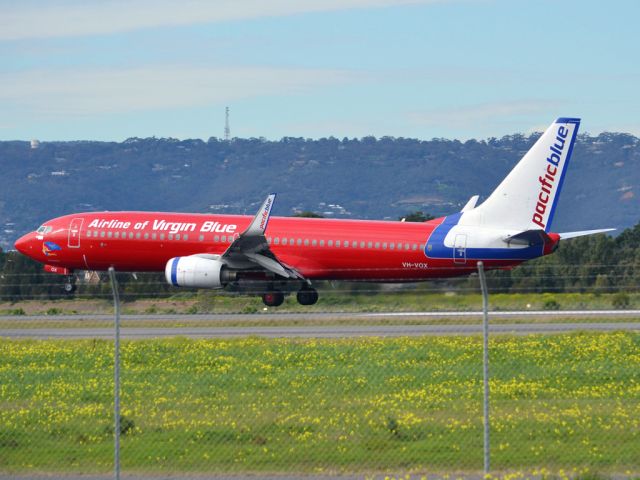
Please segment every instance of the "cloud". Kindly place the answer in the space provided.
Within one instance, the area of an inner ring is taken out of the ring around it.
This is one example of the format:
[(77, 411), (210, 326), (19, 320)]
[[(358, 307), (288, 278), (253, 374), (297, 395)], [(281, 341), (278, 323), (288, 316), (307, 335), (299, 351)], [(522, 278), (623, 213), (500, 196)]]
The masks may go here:
[(317, 88), (347, 83), (357, 79), (357, 74), (338, 70), (246, 67), (234, 68), (211, 68), (175, 65), (162, 65), (121, 69), (35, 70), (0, 74), (0, 106), (12, 106), (16, 110), (45, 115), (87, 115), (200, 106), (265, 95), (291, 95), (307, 93)]
[[(528, 119), (533, 115), (557, 110), (560, 102), (548, 100), (522, 100), (518, 101), (496, 102), (463, 106), (454, 108), (416, 112), (409, 113), (409, 119), (415, 124), (426, 126), (461, 129), (491, 123), (496, 124), (515, 120)], [(554, 120), (550, 117), (549, 121)]]
[(0, 40), (15, 40), (33, 38), (67, 37), (108, 34), (150, 28), (211, 23), (247, 19), (362, 8), (374, 8), (413, 4), (441, 3), (448, 0), (246, 0), (186, 0), (178, 2), (170, 0), (108, 0), (97, 2), (69, 0), (62, 2), (14, 2), (10, 5), (5, 5), (0, 19)]

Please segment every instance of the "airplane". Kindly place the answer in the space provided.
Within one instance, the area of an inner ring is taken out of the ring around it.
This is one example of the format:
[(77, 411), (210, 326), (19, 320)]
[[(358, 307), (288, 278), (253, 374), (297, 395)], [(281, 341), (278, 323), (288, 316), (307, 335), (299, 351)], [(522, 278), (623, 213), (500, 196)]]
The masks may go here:
[(74, 271), (105, 271), (111, 267), (120, 272), (164, 272), (167, 283), (179, 287), (222, 289), (261, 296), (264, 304), (273, 307), (281, 305), (286, 295), (295, 292), (299, 304), (312, 305), (318, 301), (318, 293), (311, 282), (318, 280), (341, 280), (383, 282), (413, 282), (468, 274), (476, 271), (478, 261), (482, 261), (486, 270), (512, 267), (556, 251), (561, 240), (614, 230), (604, 229), (553, 234), (550, 229), (577, 135), (580, 118), (557, 118), (484, 202), (477, 206), (478, 196), (473, 196), (460, 212), (421, 223), (313, 218), (271, 217), (276, 194), (268, 195), (255, 216), (195, 214), (125, 211), (121, 212), (94, 212), (70, 214), (47, 221), (36, 230), (21, 237), (14, 245), (18, 251), (44, 264), (45, 271), (67, 276), (66, 292), (75, 291)]

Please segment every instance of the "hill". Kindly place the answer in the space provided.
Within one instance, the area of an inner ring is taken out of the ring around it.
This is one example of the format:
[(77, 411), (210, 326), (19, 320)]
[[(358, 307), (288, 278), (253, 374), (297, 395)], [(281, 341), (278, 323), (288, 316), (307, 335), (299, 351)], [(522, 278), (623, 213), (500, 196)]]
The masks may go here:
[[(436, 215), (455, 212), (475, 193), (485, 198), (536, 140), (540, 134), (527, 136), (516, 134), (497, 139), (460, 141), (443, 139), (425, 141), (404, 138), (320, 139), (284, 138), (277, 142), (256, 138), (225, 141), (215, 138), (206, 141), (147, 138), (131, 138), (123, 142), (76, 141), (72, 142), (42, 142), (35, 150), (25, 141), (0, 141), (0, 161), (4, 182), (0, 195), (0, 247), (10, 249), (18, 236), (35, 228), (46, 219), (76, 211), (125, 210), (157, 210), (253, 214), (268, 192), (279, 192), (274, 214), (287, 216), (297, 211), (312, 211), (339, 218), (394, 218), (418, 209)], [(561, 231), (608, 227), (627, 228), (638, 223), (640, 178), (640, 139), (623, 133), (604, 133), (598, 136), (579, 135), (554, 223), (554, 230)]]

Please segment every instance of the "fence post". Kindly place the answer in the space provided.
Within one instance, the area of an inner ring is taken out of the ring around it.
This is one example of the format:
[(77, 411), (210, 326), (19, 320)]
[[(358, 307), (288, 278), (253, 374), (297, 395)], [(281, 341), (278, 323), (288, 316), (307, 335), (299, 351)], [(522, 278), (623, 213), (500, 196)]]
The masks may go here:
[(114, 415), (115, 419), (114, 440), (114, 474), (116, 480), (120, 480), (120, 305), (117, 281), (114, 268), (109, 266), (109, 274), (113, 293), (114, 307), (115, 346), (114, 357)]
[(490, 429), (489, 406), (489, 364), (488, 351), (489, 329), (488, 304), (488, 290), (484, 271), (483, 262), (479, 261), (477, 265), (482, 292), (483, 298), (483, 382), (484, 386), (483, 405), (484, 448), (484, 474), (487, 475), (490, 470)]

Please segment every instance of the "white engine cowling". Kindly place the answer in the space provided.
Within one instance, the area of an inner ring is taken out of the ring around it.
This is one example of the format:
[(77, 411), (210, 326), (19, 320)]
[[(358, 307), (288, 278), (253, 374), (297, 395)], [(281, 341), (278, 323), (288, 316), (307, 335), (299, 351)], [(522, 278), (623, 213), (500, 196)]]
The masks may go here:
[(218, 260), (193, 256), (176, 257), (169, 260), (166, 265), (165, 270), (165, 277), (168, 283), (174, 286), (204, 288), (223, 288), (225, 285), (224, 278), (224, 263)]

